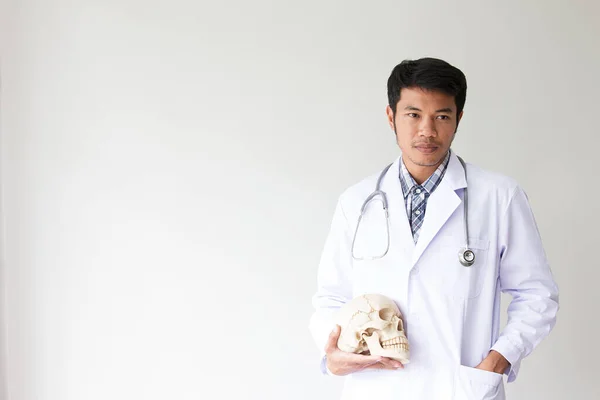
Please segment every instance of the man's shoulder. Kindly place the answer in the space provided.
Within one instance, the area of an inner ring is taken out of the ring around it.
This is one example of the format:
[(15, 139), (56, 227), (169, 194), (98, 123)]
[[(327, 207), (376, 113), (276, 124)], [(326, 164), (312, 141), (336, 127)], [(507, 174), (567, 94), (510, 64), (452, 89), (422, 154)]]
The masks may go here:
[(349, 186), (344, 190), (342, 192), (340, 196), (340, 202), (345, 203), (355, 201), (358, 199), (364, 199), (373, 192), (375, 191), (376, 187), (377, 181), (381, 173), (381, 170), (374, 172)]
[[(467, 179), (468, 183), (475, 183), (479, 186), (493, 190), (512, 191), (519, 186), (518, 182), (513, 178), (504, 174), (488, 169), (481, 167), (478, 165), (467, 162)], [(368, 195), (374, 191), (376, 186), (377, 181), (381, 173), (382, 169), (374, 172), (348, 187), (342, 192), (340, 197), (344, 199), (350, 199), (356, 197)]]
[[(476, 192), (484, 196), (488, 196), (492, 195), (503, 200), (501, 201), (506, 203), (519, 187), (518, 182), (513, 178), (504, 174), (467, 162), (467, 184), (470, 189), (470, 193)], [(369, 195), (375, 191), (377, 182), (383, 168), (375, 171), (343, 190), (339, 197), (339, 202), (343, 209), (348, 210), (359, 208)], [(398, 185), (400, 184), (398, 177)], [(386, 172), (391, 174), (391, 171)]]
[(469, 194), (475, 198), (479, 198), (483, 204), (490, 206), (495, 204), (501, 209), (505, 209), (510, 204), (516, 193), (523, 190), (516, 179), (501, 173), (483, 168), (472, 164), (467, 164), (467, 186), (469, 189)]
[(492, 190), (509, 191), (514, 191), (515, 188), (519, 186), (517, 181), (513, 178), (504, 174), (484, 168), (467, 162), (467, 184), (474, 181), (478, 186)]

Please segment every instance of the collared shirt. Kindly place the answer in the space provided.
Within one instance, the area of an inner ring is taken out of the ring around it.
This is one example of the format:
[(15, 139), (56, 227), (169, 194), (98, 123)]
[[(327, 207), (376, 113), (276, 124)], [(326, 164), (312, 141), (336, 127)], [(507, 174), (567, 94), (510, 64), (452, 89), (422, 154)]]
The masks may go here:
[(424, 182), (420, 186), (415, 182), (406, 167), (402, 159), (399, 177), (404, 197), (405, 205), (408, 218), (413, 236), (414, 242), (417, 243), (420, 229), (424, 220), (427, 202), (429, 197), (437, 187), (441, 181), (447, 169), (450, 157), (450, 149), (444, 159), (433, 174)]

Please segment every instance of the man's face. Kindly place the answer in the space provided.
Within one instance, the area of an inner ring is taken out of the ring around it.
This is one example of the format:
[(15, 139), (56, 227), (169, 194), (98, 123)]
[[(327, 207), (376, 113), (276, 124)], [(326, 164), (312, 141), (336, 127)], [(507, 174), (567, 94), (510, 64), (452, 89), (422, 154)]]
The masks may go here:
[(438, 91), (426, 91), (419, 88), (402, 88), (395, 115), (389, 105), (386, 110), (389, 123), (396, 134), (396, 138), (403, 155), (403, 161), (410, 170), (411, 166), (427, 167), (437, 167), (443, 160), (452, 143), (462, 112), (457, 117), (457, 109), (454, 97)]

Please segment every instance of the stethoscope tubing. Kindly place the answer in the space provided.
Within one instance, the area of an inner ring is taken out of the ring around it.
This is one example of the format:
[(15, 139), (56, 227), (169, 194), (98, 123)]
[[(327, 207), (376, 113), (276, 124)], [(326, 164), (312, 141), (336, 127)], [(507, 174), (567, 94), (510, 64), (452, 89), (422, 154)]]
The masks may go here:
[[(381, 190), (381, 182), (389, 169), (393, 163), (389, 163), (381, 172), (377, 180), (375, 190), (364, 200), (353, 237), (351, 251), (353, 259), (358, 260), (373, 260), (385, 257), (389, 251), (390, 243), (390, 227), (387, 194)], [(354, 252), (356, 238), (358, 233), (361, 221), (368, 205), (376, 199), (382, 202), (382, 206), (385, 214), (387, 234), (387, 243), (386, 248), (383, 254), (378, 256), (364, 257), (357, 257)], [(465, 247), (460, 249), (458, 255), (459, 261), (463, 266), (468, 267), (472, 266), (475, 261), (475, 254), (469, 247), (468, 224), (468, 188), (464, 187), (464, 194), (463, 204), (464, 214), (464, 224)], [(467, 169), (466, 164), (462, 158), (458, 156), (460, 162), (464, 169), (465, 181), (467, 181)]]

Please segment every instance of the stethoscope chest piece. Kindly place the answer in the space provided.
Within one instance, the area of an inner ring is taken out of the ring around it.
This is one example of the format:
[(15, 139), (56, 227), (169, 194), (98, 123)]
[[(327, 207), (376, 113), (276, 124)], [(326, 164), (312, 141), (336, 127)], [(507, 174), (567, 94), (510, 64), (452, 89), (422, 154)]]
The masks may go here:
[(459, 260), (462, 265), (466, 267), (469, 267), (473, 265), (475, 261), (475, 255), (473, 251), (467, 248), (468, 249), (461, 249), (459, 252)]

